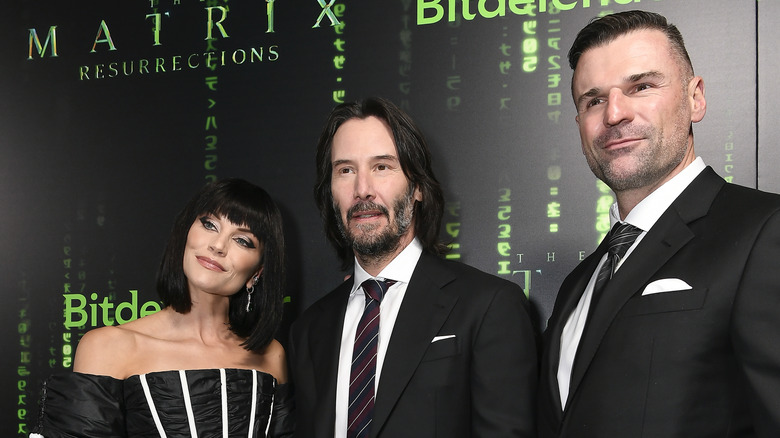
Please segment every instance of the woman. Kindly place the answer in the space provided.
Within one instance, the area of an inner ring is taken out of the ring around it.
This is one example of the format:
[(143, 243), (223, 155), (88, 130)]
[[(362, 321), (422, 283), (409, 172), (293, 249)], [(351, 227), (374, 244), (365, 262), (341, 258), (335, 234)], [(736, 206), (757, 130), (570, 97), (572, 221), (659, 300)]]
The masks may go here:
[(164, 307), (161, 311), (119, 326), (108, 326), (89, 331), (79, 342), (74, 363), (74, 373), (52, 376), (45, 385), (39, 423), (32, 437), (183, 437), (286, 436), (292, 434), (292, 404), (285, 383), (287, 378), (284, 349), (273, 337), (281, 320), (284, 272), (283, 236), (280, 211), (264, 190), (243, 180), (229, 179), (206, 185), (187, 205), (177, 218), (158, 271), (157, 288)]

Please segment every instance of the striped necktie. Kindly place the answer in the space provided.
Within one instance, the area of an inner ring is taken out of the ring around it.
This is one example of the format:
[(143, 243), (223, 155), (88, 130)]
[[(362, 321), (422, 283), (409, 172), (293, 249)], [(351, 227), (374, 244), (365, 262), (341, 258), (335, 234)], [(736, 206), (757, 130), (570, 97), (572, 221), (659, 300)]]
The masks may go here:
[(593, 294), (593, 301), (591, 305), (591, 309), (593, 308), (607, 282), (612, 278), (619, 263), (636, 239), (642, 232), (642, 230), (628, 223), (622, 223), (618, 222), (613, 228), (609, 234), (608, 239), (608, 254), (607, 259), (600, 269), (595, 284)]
[(349, 390), (348, 423), (347, 438), (360, 438), (368, 436), (372, 420), (375, 395), (375, 380), (380, 314), (380, 303), (388, 289), (396, 281), (390, 280), (382, 281), (374, 279), (369, 279), (362, 283), (366, 301), (364, 311), (358, 325), (354, 343)]

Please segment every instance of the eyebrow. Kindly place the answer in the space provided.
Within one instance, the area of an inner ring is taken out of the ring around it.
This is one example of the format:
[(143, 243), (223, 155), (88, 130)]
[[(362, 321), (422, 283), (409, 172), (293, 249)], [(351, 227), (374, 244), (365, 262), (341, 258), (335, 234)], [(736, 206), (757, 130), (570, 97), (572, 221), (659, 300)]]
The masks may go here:
[(629, 83), (638, 82), (648, 78), (658, 79), (660, 80), (665, 79), (665, 75), (662, 72), (654, 70), (644, 72), (628, 76), (625, 81)]
[(386, 155), (381, 155), (373, 157), (376, 160), (385, 160), (396, 161), (398, 160), (396, 156), (395, 155), (385, 154)]
[[(395, 155), (387, 154), (379, 155), (371, 157), (372, 160), (383, 160), (398, 161), (398, 159)], [(332, 161), (332, 167), (336, 167), (340, 165), (345, 164), (351, 163), (355, 160), (344, 159), (339, 160)]]
[(332, 162), (332, 167), (336, 167), (342, 164), (349, 163), (352, 161), (350, 160), (336, 160)]

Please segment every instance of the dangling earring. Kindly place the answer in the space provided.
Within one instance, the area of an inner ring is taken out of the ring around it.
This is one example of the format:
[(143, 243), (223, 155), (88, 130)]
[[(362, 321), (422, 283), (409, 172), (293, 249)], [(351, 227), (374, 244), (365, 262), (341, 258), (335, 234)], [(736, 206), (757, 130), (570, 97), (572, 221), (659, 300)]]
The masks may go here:
[(247, 299), (246, 312), (249, 312), (251, 308), (251, 297), (255, 289), (255, 285), (257, 284), (259, 280), (259, 276), (255, 276), (253, 280), (253, 284), (250, 286), (246, 288), (247, 292)]
[(252, 294), (254, 291), (254, 285), (253, 285), (246, 288), (247, 292), (247, 297), (246, 312), (249, 312), (251, 307), (251, 298)]

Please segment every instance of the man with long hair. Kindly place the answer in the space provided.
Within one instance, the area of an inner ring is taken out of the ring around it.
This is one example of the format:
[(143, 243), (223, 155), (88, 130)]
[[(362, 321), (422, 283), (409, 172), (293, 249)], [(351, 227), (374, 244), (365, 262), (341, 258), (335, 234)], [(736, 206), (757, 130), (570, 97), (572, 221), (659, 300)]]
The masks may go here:
[(407, 114), (385, 99), (369, 99), (340, 105), (332, 111), (318, 144), (315, 197), (325, 224), (326, 235), (335, 248), (345, 269), (352, 270), (349, 279), (310, 307), (292, 326), (290, 361), (296, 396), (299, 437), (529, 437), (534, 436), (534, 398), (537, 376), (537, 352), (528, 301), (518, 285), (459, 263), (439, 258), (446, 247), (438, 241), (444, 202), (442, 190), (431, 169), (431, 158), (423, 136)]

